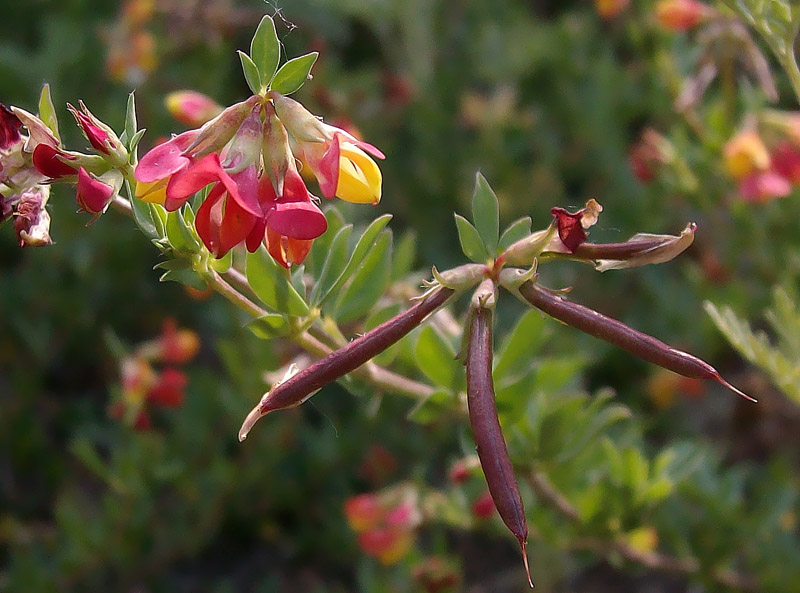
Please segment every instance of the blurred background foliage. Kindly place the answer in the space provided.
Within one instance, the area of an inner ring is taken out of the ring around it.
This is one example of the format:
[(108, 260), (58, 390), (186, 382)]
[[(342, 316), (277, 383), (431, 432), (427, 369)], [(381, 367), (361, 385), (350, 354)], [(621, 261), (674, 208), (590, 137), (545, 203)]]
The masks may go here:
[[(683, 381), (555, 323), (529, 323), (553, 334), (527, 364), (542, 371), (498, 393), (513, 459), (524, 468), (538, 462), (565, 490), (584, 493), (572, 501), (600, 532), (623, 533), (632, 547), (647, 554), (661, 542), (677, 556), (696, 556), (701, 576), (650, 570), (628, 557), (601, 553), (544, 506), (531, 505), (533, 577), (542, 591), (685, 591), (688, 577), (701, 591), (724, 587), (708, 576), (716, 569), (747, 569), (766, 591), (800, 591), (797, 569), (798, 408), (736, 356), (702, 310), (706, 299), (758, 322), (777, 284), (795, 288), (800, 270), (799, 191), (781, 200), (744, 201), (725, 169), (723, 148), (754, 112), (797, 108), (789, 84), (769, 55), (780, 99), (775, 105), (757, 78), (737, 69), (713, 83), (692, 108), (679, 113), (673, 104), (701, 59), (700, 36), (659, 27), (652, 2), (638, 1), (605, 19), (594, 3), (508, 0), (293, 0), (280, 7), (276, 22), (288, 56), (320, 50), (312, 81), (297, 95), (310, 110), (335, 123), (349, 122), (385, 153), (383, 202), (375, 209), (343, 207), (349, 221), (391, 211), (394, 233), (415, 232), (418, 268), (447, 267), (462, 262), (452, 212), (467, 213), (476, 169), (484, 174), (498, 194), (504, 223), (527, 214), (544, 228), (552, 206), (579, 207), (592, 196), (606, 208), (591, 240), (619, 242), (638, 232), (677, 232), (690, 220), (699, 224), (691, 251), (669, 265), (601, 275), (576, 264), (549, 265), (542, 281), (549, 286), (574, 285), (573, 298), (709, 360), (761, 401), (754, 407), (711, 387)], [(349, 395), (336, 385), (301, 409), (270, 418), (243, 446), (236, 443), (237, 426), (265, 387), (265, 374), (293, 355), (241, 328), (245, 320), (217, 297), (206, 298), (157, 280), (158, 254), (128, 220), (112, 212), (87, 230), (69, 189), (58, 186), (51, 201), (53, 247), (20, 250), (8, 228), (0, 236), (0, 590), (37, 591), (520, 591), (526, 588), (515, 552), (496, 518), (482, 519), (480, 482), (454, 480), (447, 469), (472, 449), (462, 421), (431, 410), (416, 410), (403, 398)], [(6, 3), (0, 31), (0, 100), (34, 111), (40, 85), (49, 81), (57, 107), (82, 98), (97, 116), (120, 129), (127, 95), (135, 87), (144, 148), (179, 128), (162, 104), (167, 92), (191, 87), (227, 105), (248, 95), (234, 50), (246, 47), (260, 16), (277, 8), (254, 0), (33, 1)], [(168, 317), (200, 335), (200, 353), (185, 367), (189, 380), (182, 407), (153, 410), (149, 429), (136, 430), (108, 412), (121, 384), (116, 348), (130, 349), (155, 337)], [(347, 524), (342, 505), (354, 495), (414, 483), (437, 520), (422, 524), (417, 543), (402, 559), (386, 565), (372, 558)], [(652, 175), (636, 174), (633, 151), (645, 128), (655, 128), (671, 146), (673, 158)], [(592, 468), (599, 451), (616, 461), (617, 496), (577, 488), (596, 479), (571, 468)], [(596, 417), (604, 418), (575, 457), (560, 455), (572, 432)], [(727, 546), (754, 536), (743, 566), (729, 566)], [(522, 307), (511, 303), (501, 308), (501, 334), (512, 326)], [(616, 400), (593, 409), (587, 395), (611, 387)], [(75, 128), (61, 123), (66, 146), (84, 145)], [(669, 458), (643, 458), (668, 446)], [(663, 477), (669, 485), (649, 491)], [(548, 413), (531, 416), (534, 404)]]

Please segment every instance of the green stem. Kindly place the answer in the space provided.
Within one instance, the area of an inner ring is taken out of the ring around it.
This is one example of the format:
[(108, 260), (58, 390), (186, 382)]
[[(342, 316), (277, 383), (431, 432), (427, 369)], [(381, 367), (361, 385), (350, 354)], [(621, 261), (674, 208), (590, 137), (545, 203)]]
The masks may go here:
[(787, 50), (782, 56), (781, 63), (788, 76), (798, 103), (800, 103), (800, 73), (792, 44), (788, 45)]

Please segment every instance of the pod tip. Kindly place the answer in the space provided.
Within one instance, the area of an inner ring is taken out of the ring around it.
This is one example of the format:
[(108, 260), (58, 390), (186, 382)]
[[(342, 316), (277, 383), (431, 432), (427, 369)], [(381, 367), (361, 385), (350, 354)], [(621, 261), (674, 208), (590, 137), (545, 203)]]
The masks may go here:
[(743, 398), (754, 403), (758, 403), (756, 399), (750, 396), (734, 386), (717, 373), (714, 378), (716, 381)]
[(246, 439), (250, 431), (254, 425), (263, 415), (261, 409), (261, 405), (260, 403), (250, 411), (246, 417), (239, 431), (238, 436), (239, 441), (242, 442)]
[(535, 588), (534, 584), (531, 577), (528, 558), (527, 553), (526, 544), (526, 540), (521, 539), (519, 540), (521, 552), (528, 582), (531, 588)]

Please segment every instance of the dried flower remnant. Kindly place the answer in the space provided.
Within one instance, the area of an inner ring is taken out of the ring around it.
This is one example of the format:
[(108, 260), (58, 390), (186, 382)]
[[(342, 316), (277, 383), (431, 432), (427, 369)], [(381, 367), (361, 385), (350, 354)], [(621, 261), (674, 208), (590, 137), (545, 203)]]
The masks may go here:
[(304, 369), (288, 377), (265, 394), (259, 403), (247, 416), (239, 432), (239, 441), (244, 440), (253, 426), (262, 416), (277, 410), (297, 407), (323, 387), (357, 368), (398, 341), (416, 327), (431, 313), (443, 305), (455, 293), (450, 288), (441, 287), (431, 292), (406, 311), (392, 318)]
[(655, 338), (579, 304), (570, 302), (530, 281), (525, 281), (518, 289), (520, 295), (532, 305), (554, 318), (593, 336), (608, 342), (638, 357), (689, 378), (714, 380), (745, 399), (755, 402), (756, 400), (738, 389), (722, 378), (718, 371), (707, 363), (690, 354), (672, 347)]

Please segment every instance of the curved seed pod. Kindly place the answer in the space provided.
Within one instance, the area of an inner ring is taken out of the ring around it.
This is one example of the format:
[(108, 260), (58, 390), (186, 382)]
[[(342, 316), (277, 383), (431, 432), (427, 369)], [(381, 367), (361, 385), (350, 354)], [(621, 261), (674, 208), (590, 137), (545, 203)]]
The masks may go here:
[(672, 347), (651, 336), (638, 331), (618, 321), (579, 304), (568, 301), (545, 289), (529, 281), (522, 284), (519, 288), (519, 292), (530, 304), (556, 319), (623, 349), (638, 357), (689, 378), (708, 379), (716, 381), (747, 400), (755, 402), (756, 400), (728, 383), (711, 365), (690, 354)]
[(473, 308), (471, 312), (466, 362), (467, 396), (470, 421), (478, 454), (492, 499), (503, 521), (519, 542), (529, 582), (532, 588), (526, 550), (526, 544), (528, 533), (523, 504), (501, 429), (495, 404), (495, 395), (492, 376), (492, 313), (490, 309), (480, 306)]
[(262, 397), (261, 401), (247, 416), (239, 432), (239, 441), (244, 440), (252, 427), (259, 418), (273, 411), (295, 407), (299, 405), (323, 387), (357, 368), (398, 341), (421, 323), (424, 318), (440, 307), (454, 294), (453, 290), (443, 287), (434, 291), (406, 311), (392, 318), (361, 336), (276, 385)]

